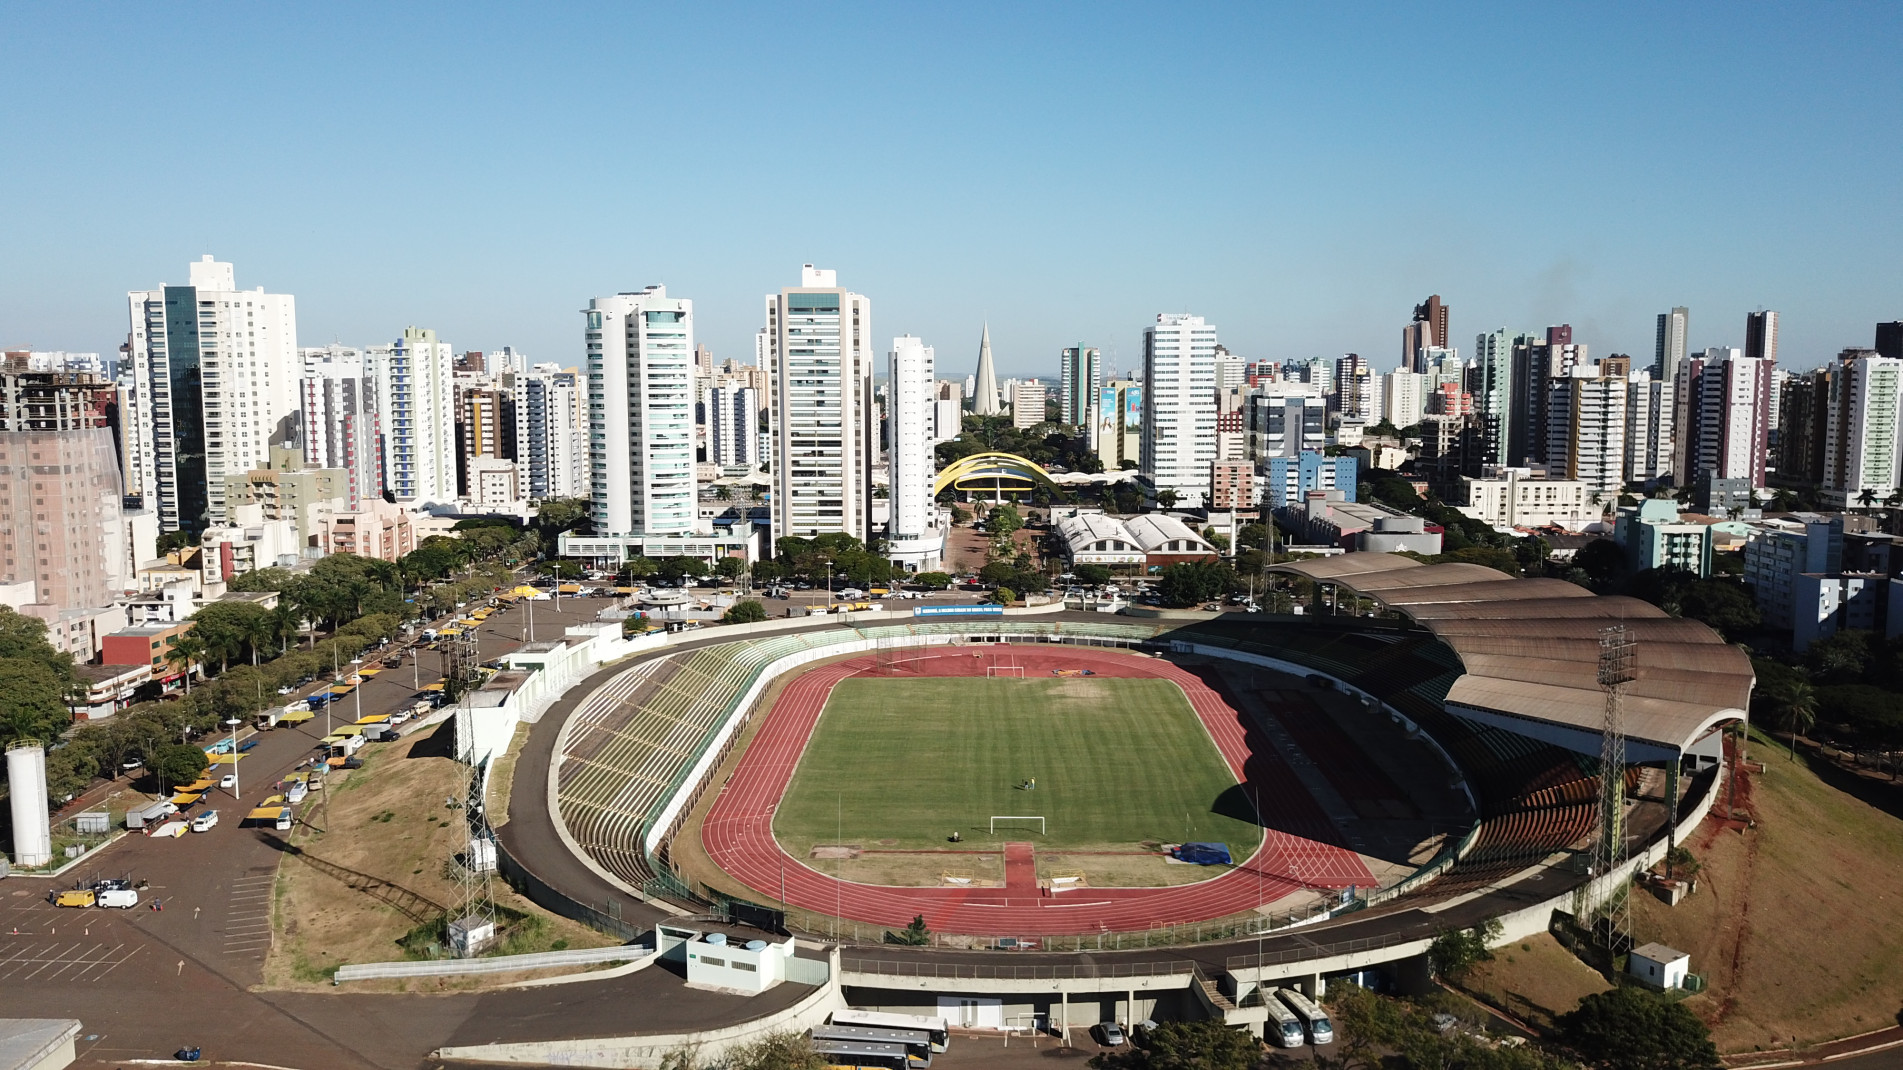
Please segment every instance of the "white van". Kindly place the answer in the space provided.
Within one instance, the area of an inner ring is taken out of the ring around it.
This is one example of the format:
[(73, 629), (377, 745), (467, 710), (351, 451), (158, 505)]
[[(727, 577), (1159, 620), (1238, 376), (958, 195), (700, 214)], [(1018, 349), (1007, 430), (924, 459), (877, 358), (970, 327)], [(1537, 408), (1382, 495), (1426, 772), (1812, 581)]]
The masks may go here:
[(139, 895), (136, 890), (128, 888), (100, 890), (96, 895), (96, 905), (100, 907), (126, 909), (131, 909), (139, 904)]
[(197, 833), (207, 832), (219, 823), (219, 810), (207, 810), (193, 817), (190, 823), (190, 831)]

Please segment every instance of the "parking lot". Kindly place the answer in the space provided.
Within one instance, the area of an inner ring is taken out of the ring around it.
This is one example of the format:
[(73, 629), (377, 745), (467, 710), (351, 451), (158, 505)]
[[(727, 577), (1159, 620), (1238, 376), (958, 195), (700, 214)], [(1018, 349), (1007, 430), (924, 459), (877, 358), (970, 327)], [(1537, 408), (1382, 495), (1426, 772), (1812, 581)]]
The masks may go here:
[[(385, 996), (253, 992), (272, 942), (273, 886), (279, 858), (275, 830), (244, 827), (241, 816), (273, 792), (278, 781), (311, 758), (328, 727), (322, 714), (307, 723), (264, 731), (238, 764), (240, 792), (214, 788), (194, 810), (219, 809), (222, 819), (210, 830), (167, 839), (132, 833), (94, 852), (57, 879), (16, 876), (0, 881), (0, 1004), (9, 1016), (76, 1017), (82, 1021), (79, 1066), (115, 1066), (134, 1059), (164, 1059), (185, 1043), (203, 1043), (208, 1059), (245, 1060), (283, 1068), (415, 1066), (473, 1010), (475, 996), (393, 1000)], [(440, 655), (424, 650), (418, 658), (369, 679), (332, 714), (338, 725), (372, 713), (389, 713), (410, 703), (418, 683), (428, 684), (440, 675)], [(143, 880), (139, 905), (129, 910), (54, 907), (48, 894), (102, 878)], [(557, 636), (563, 626), (591, 621), (608, 599), (565, 599), (534, 604), (537, 637)], [(493, 615), (480, 629), (478, 657), (491, 660), (520, 645), (527, 613), (520, 605)], [(307, 803), (299, 819), (319, 812)]]

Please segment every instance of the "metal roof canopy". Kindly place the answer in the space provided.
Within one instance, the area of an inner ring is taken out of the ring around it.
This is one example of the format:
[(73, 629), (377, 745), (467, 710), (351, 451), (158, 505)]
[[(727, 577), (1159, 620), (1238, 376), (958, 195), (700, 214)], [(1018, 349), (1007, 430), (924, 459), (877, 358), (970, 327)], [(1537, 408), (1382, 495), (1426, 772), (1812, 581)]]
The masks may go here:
[(1509, 727), (1516, 718), (1565, 728), (1554, 741), (1585, 732), (1596, 738), (1602, 727), (1605, 701), (1596, 679), (1600, 629), (1615, 622), (1625, 624), (1637, 642), (1636, 678), (1626, 686), (1625, 728), (1635, 752), (1662, 758), (1685, 751), (1725, 721), (1745, 720), (1754, 677), (1747, 655), (1700, 622), (1671, 617), (1654, 605), (1629, 597), (1601, 597), (1562, 579), (1516, 579), (1484, 566), (1464, 563), (1426, 564), (1394, 554), (1355, 552), (1331, 558), (1277, 564), (1271, 569), (1345, 587), (1406, 615), (1453, 650), (1465, 671), (1448, 692), (1447, 705)]

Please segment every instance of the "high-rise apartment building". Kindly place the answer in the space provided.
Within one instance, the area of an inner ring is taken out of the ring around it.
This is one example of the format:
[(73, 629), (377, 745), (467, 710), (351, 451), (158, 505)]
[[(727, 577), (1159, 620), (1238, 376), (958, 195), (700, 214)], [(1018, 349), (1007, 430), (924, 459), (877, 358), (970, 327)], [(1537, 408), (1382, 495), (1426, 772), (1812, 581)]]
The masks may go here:
[(975, 415), (992, 416), (1001, 415), (1001, 398), (996, 378), (995, 365), (987, 323), (983, 328), (974, 384), (972, 388), (973, 404), (972, 410)]
[(515, 447), (525, 495), (532, 502), (591, 496), (587, 450), (588, 420), (586, 380), (577, 369), (564, 369), (552, 362), (536, 364), (515, 378)]
[(1895, 359), (1903, 359), (1903, 321), (1880, 322), (1876, 326), (1874, 348), (1879, 355)]
[(32, 604), (47, 607), (49, 618), (65, 611), (104, 606), (133, 584), (132, 563), (122, 509), (123, 496), (118, 453), (108, 421), (117, 396), (112, 383), (94, 374), (63, 371), (30, 371), (23, 353), (0, 368), (0, 584), (35, 583)]
[(1383, 398), (1381, 408), (1386, 419), (1397, 428), (1406, 428), (1418, 424), (1425, 413), (1430, 379), (1425, 373), (1397, 369), (1381, 377), (1380, 387)]
[(932, 413), (932, 431), (934, 443), (957, 438), (962, 432), (963, 404), (963, 388), (961, 383), (948, 380), (939, 380), (935, 383)]
[(1868, 351), (1861, 351), (1850, 359), (1840, 359), (1829, 375), (1828, 425), (1822, 484), (1827, 498), (1842, 508), (1878, 505), (1896, 493), (1903, 478), (1903, 441), (1898, 425), (1903, 413), (1903, 361)]
[(161, 531), (198, 531), (224, 512), (225, 476), (243, 473), (267, 461), (270, 441), (285, 436), (298, 409), (295, 299), (288, 295), (236, 290), (233, 265), (205, 257), (190, 265), (187, 285), (128, 293), (130, 328), (127, 353), (139, 421), (126, 429), (126, 492), (156, 507)]
[(1763, 310), (1747, 314), (1744, 356), (1748, 359), (1775, 362), (1777, 355), (1778, 331), (1778, 313), (1771, 310)]
[(1090, 424), (1092, 411), (1102, 384), (1101, 354), (1099, 349), (1080, 345), (1063, 349), (1060, 358), (1060, 382), (1059, 421), (1069, 426), (1083, 428)]
[(1011, 389), (1012, 426), (1017, 429), (1026, 429), (1045, 422), (1047, 392), (1043, 382), (1033, 379), (1014, 382)]
[(1447, 348), (1449, 341), (1449, 307), (1443, 303), (1438, 293), (1414, 308), (1413, 321), (1404, 329), (1400, 370), (1419, 373), (1427, 371), (1425, 351), (1430, 348)]
[(1683, 306), (1678, 306), (1658, 315), (1655, 338), (1655, 355), (1652, 369), (1654, 381), (1676, 383), (1678, 369), (1688, 354), (1688, 337), (1689, 309)]
[(1104, 382), (1100, 388), (1090, 427), (1091, 447), (1106, 471), (1114, 472), (1129, 467), (1137, 467), (1140, 462), (1144, 405), (1144, 385), (1133, 380), (1115, 379)]
[(752, 387), (733, 385), (714, 386), (709, 392), (707, 406), (707, 419), (709, 431), (708, 460), (723, 467), (738, 466), (757, 468), (760, 463), (758, 420), (759, 402)]
[(478, 458), (514, 461), (516, 454), (516, 425), (515, 398), (511, 374), (507, 387), (488, 379), (459, 381), (456, 385), (458, 493), (463, 498), (474, 498), (471, 462)]
[(1678, 381), (1674, 385), (1678, 436), (1673, 469), (1681, 485), (1693, 485), (1702, 477), (1748, 480), (1751, 487), (1765, 486), (1771, 392), (1774, 388), (1775, 365), (1769, 360), (1746, 358), (1739, 349), (1718, 347), (1688, 358), (1680, 365)]
[(1335, 361), (1334, 382), (1334, 409), (1345, 420), (1370, 421), (1376, 419), (1373, 375), (1367, 362), (1356, 353), (1347, 353)]
[(1551, 395), (1548, 385), (1551, 379), (1570, 376), (1572, 368), (1587, 364), (1587, 346), (1573, 344), (1570, 324), (1547, 327), (1543, 341), (1529, 334), (1515, 338), (1512, 350), (1512, 418), (1508, 446), (1510, 467), (1542, 466), (1548, 463), (1547, 448), (1551, 440), (1548, 425), (1547, 406)]
[[(870, 467), (878, 451), (870, 299), (837, 286), (836, 272), (803, 265), (800, 287), (790, 287), (766, 298), (773, 438), (771, 518), (773, 538), (843, 533), (867, 540), (870, 524)], [(980, 361), (981, 373), (990, 368), (988, 328)], [(991, 390), (995, 409), (995, 378)]]
[(664, 286), (654, 285), (639, 291), (592, 299), (585, 310), (591, 513), (596, 536), (625, 539), (692, 534), (696, 523), (693, 376), (693, 301), (669, 297)]
[(1774, 454), (1775, 482), (1787, 486), (1807, 487), (1822, 484), (1829, 422), (1830, 367), (1790, 373), (1779, 382), (1779, 420), (1777, 444)]
[(454, 354), (452, 345), (437, 340), (434, 330), (410, 327), (391, 345), (366, 347), (365, 355), (373, 375), (383, 436), (381, 481), (397, 502), (449, 502), (457, 496), (457, 444), (453, 376)]
[(1648, 371), (1637, 371), (1627, 376), (1627, 396), (1625, 459), (1625, 479), (1629, 482), (1648, 483), (1670, 479), (1672, 475), (1672, 445), (1674, 438), (1674, 384), (1655, 380)]
[(1515, 392), (1513, 355), (1517, 346), (1530, 337), (1526, 334), (1514, 335), (1504, 327), (1476, 336), (1475, 361), (1468, 386), (1479, 428), (1480, 463), (1506, 466), (1511, 464), (1508, 458), (1509, 446), (1513, 439), (1515, 421), (1513, 403)]
[(1217, 459), (1215, 373), (1217, 330), (1200, 316), (1168, 313), (1157, 315), (1156, 323), (1146, 329), (1143, 336), (1145, 397), (1139, 467), (1153, 493), (1172, 491), (1179, 505), (1200, 506), (1207, 496), (1209, 465)]
[(1298, 457), (1305, 452), (1322, 452), (1326, 445), (1326, 401), (1320, 394), (1300, 383), (1279, 383), (1259, 388), (1248, 397), (1244, 421), (1248, 458), (1259, 463), (1282, 457)]
[(918, 338), (909, 335), (894, 338), (887, 362), (887, 426), (889, 486), (889, 512), (887, 530), (887, 554), (894, 563), (913, 571), (937, 570), (943, 556), (944, 536), (933, 495), (936, 470), (931, 429), (934, 402), (935, 352)]
[(1546, 473), (1549, 479), (1577, 480), (1585, 483), (1595, 494), (1614, 498), (1623, 489), (1627, 440), (1627, 382), (1623, 376), (1601, 376), (1599, 367), (1576, 364), (1564, 375), (1548, 379)]
[(326, 347), (299, 350), (302, 372), (298, 385), (300, 403), (302, 444), (305, 463), (318, 469), (340, 469), (346, 472), (344, 484), (346, 508), (354, 511), (363, 499), (380, 498), (383, 492), (381, 451), (382, 437), (374, 380), (361, 350), (334, 344)]

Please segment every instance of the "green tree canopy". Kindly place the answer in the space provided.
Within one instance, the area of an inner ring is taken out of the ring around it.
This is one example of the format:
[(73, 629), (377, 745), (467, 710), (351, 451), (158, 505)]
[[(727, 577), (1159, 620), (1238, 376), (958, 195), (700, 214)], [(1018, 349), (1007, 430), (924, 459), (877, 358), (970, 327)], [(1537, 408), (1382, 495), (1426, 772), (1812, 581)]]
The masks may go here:
[(744, 599), (734, 603), (722, 616), (723, 623), (738, 624), (759, 623), (768, 619), (768, 615), (762, 602), (754, 599)]
[(1614, 1070), (1719, 1070), (1722, 1065), (1704, 1024), (1683, 1004), (1667, 1002), (1655, 995), (1627, 985), (1587, 996), (1577, 1007), (1557, 1019), (1563, 1040), (1594, 1065)]
[(1227, 565), (1219, 562), (1195, 561), (1172, 564), (1163, 570), (1157, 592), (1165, 605), (1182, 608), (1197, 605), (1220, 597), (1230, 589), (1234, 582), (1234, 571)]
[(1211, 1019), (1164, 1022), (1149, 1034), (1147, 1048), (1103, 1053), (1094, 1057), (1088, 1065), (1105, 1070), (1251, 1070), (1262, 1055), (1260, 1043), (1245, 1031)]
[(172, 786), (195, 782), (209, 767), (209, 759), (201, 748), (188, 744), (172, 743), (159, 748), (147, 761), (148, 768), (166, 784)]
[(1111, 578), (1111, 571), (1106, 566), (1095, 564), (1081, 564), (1073, 567), (1072, 572), (1080, 583), (1090, 586), (1101, 586), (1110, 582)]
[(929, 588), (942, 589), (950, 586), (952, 578), (949, 574), (939, 571), (917, 573), (912, 579), (915, 583)]

